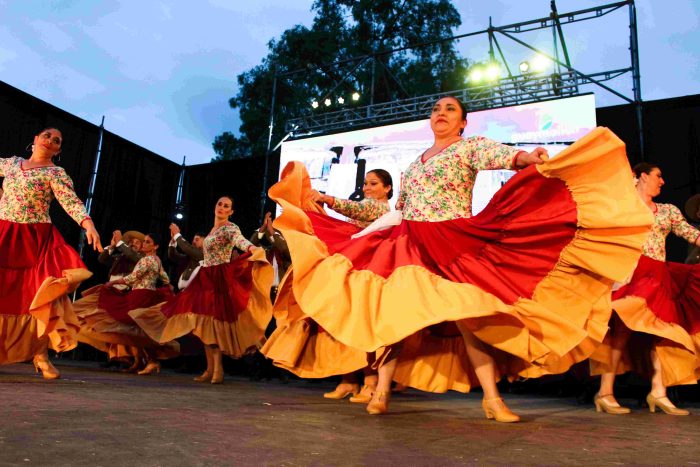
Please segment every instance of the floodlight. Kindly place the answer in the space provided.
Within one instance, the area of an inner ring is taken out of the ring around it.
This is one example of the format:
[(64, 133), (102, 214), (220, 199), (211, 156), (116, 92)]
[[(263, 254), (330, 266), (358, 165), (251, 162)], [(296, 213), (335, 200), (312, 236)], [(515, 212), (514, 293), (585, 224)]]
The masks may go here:
[(342, 96), (338, 97), (337, 100), (338, 104), (344, 104), (345, 100)]
[(351, 97), (353, 101), (358, 101), (360, 97), (360, 94), (358, 92), (354, 92)]
[(542, 72), (546, 70), (551, 63), (550, 59), (542, 55), (536, 55), (532, 62), (533, 71), (538, 72)]
[(490, 81), (494, 81), (498, 79), (500, 76), (500, 68), (498, 64), (496, 63), (492, 63), (487, 66), (487, 67), (485, 71), (486, 79)]
[(529, 71), (530, 67), (530, 66), (529, 62), (525, 61), (524, 61), (519, 64), (519, 68), (521, 72), (522, 73), (526, 73)]
[(325, 106), (329, 107), (332, 103), (331, 99), (330, 98), (326, 98), (324, 101)]
[(312, 108), (316, 109), (317, 107), (318, 109), (319, 105), (318, 101), (314, 100), (311, 104)]

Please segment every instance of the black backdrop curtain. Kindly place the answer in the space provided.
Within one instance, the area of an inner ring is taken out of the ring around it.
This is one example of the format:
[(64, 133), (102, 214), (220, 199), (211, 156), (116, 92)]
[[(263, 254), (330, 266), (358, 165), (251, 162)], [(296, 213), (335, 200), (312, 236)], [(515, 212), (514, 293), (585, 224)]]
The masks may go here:
[[(254, 157), (252, 158), (218, 162), (187, 167), (184, 189), (185, 218), (178, 222), (186, 238), (191, 239), (195, 232), (200, 231), (208, 233), (213, 224), (213, 214), (215, 203), (221, 195), (228, 195), (234, 197), (235, 211), (231, 220), (240, 227), (243, 234), (248, 238), (254, 230), (259, 227), (260, 197), (262, 192), (265, 157)], [(277, 180), (279, 156), (272, 156), (270, 161), (268, 185)], [(265, 210), (271, 210), (275, 207), (268, 201)]]

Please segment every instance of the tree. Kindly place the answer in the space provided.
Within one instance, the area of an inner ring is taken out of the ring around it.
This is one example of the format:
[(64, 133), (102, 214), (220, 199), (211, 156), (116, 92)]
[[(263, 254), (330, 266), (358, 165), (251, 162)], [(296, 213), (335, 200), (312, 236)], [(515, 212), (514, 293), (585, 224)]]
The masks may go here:
[(224, 132), (223, 134), (216, 136), (213, 146), (214, 151), (216, 152), (217, 156), (212, 159), (213, 162), (251, 157), (251, 146), (249, 141), (244, 137), (238, 138), (230, 132)]
[[(298, 70), (308, 71), (292, 75), (280, 76), (277, 81), (273, 143), (284, 137), (284, 120), (308, 112), (311, 99), (324, 97), (336, 85), (341, 93), (359, 91), (364, 97), (373, 94), (374, 103), (462, 88), (468, 62), (456, 53), (453, 42), (448, 41), (389, 54), (384, 52), (436, 39), (450, 37), (461, 23), (460, 15), (449, 0), (316, 0), (312, 7), (316, 14), (311, 28), (296, 26), (285, 31), (280, 38), (271, 40), (268, 45), (269, 52), (260, 65), (238, 76), (239, 93), (229, 101), (231, 107), (239, 110), (242, 123), (240, 139), (227, 132), (216, 138), (214, 146), (220, 160), (248, 155), (263, 155), (267, 149), (271, 98), (274, 76)], [(370, 55), (375, 59), (349, 62), (341, 66), (332, 63)], [(343, 81), (349, 71), (353, 74)]]

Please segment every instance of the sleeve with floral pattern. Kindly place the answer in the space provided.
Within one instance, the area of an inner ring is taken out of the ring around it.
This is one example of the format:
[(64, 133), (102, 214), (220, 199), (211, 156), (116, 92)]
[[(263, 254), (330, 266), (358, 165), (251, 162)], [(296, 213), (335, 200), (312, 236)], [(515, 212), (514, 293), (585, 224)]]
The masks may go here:
[(162, 266), (159, 261), (159, 277), (161, 281), (164, 285), (169, 285), (170, 281), (169, 277), (164, 270)]
[(366, 198), (360, 202), (336, 198), (331, 209), (353, 220), (365, 222), (373, 222), (384, 214), (390, 210), (388, 206), (373, 199)]
[(254, 246), (250, 241), (243, 236), (238, 226), (234, 224), (229, 224), (225, 230), (226, 237), (235, 247), (245, 252), (252, 246)]
[(405, 199), (406, 197), (405, 190), (402, 189), (399, 193), (398, 199), (395, 205), (395, 209), (398, 211), (402, 211), (405, 204)]
[(671, 229), (674, 234), (692, 244), (694, 245), (700, 235), (700, 231), (692, 226), (687, 222), (678, 208), (674, 205), (670, 205), (670, 211)]
[(68, 215), (70, 215), (80, 226), (85, 219), (90, 218), (83, 203), (76, 194), (73, 187), (73, 182), (62, 168), (51, 180), (51, 187), (54, 195)]
[(486, 170), (507, 169), (514, 170), (515, 157), (521, 150), (495, 141), (482, 136), (476, 136), (466, 139), (470, 143), (463, 146), (468, 153), (467, 155), (471, 166), (477, 170)]
[(141, 281), (146, 275), (152, 267), (153, 261), (152, 263), (151, 257), (147, 256), (138, 261), (138, 262), (131, 273), (123, 277), (124, 282), (129, 286), (133, 288), (136, 283)]
[(0, 158), (0, 177), (4, 177), (6, 172), (7, 173), (12, 162), (12, 158)]

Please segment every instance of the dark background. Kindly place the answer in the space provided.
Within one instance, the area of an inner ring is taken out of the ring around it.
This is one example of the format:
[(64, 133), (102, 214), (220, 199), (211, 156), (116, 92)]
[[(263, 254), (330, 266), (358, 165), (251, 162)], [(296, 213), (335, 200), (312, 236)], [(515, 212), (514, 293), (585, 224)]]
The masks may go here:
[[(109, 243), (113, 229), (153, 232), (161, 237), (161, 257), (165, 254), (165, 247), (169, 238), (168, 225), (173, 219), (181, 166), (105, 130), (93, 203), (92, 216), (104, 243)], [(97, 151), (99, 132), (98, 127), (0, 81), (0, 157), (28, 156), (27, 146), (41, 129), (51, 126), (61, 130), (65, 141), (60, 162), (74, 181), (77, 194), (83, 200), (87, 199), (90, 177)], [(658, 201), (672, 203), (683, 209), (686, 199), (700, 191), (700, 95), (646, 102), (643, 106), (645, 150), (646, 159), (661, 166), (666, 184)], [(208, 232), (213, 222), (213, 208), (218, 197), (225, 194), (235, 199), (234, 221), (247, 237), (258, 227), (265, 161), (262, 155), (252, 158), (190, 166), (186, 167), (183, 190), (184, 218), (178, 222), (186, 238), (191, 238), (195, 231)], [(596, 109), (597, 124), (611, 128), (627, 145), (631, 165), (641, 161), (635, 111), (631, 104)], [(78, 227), (55, 202), (50, 216), (69, 243), (77, 248), (80, 236)], [(94, 253), (86, 251), (84, 258), (88, 268), (96, 273), (86, 286), (105, 281), (106, 268), (99, 266)], [(668, 245), (668, 259), (683, 262), (688, 244), (670, 235)], [(268, 185), (275, 181), (278, 172), (279, 154), (270, 158)], [(274, 208), (268, 200), (266, 210)]]

